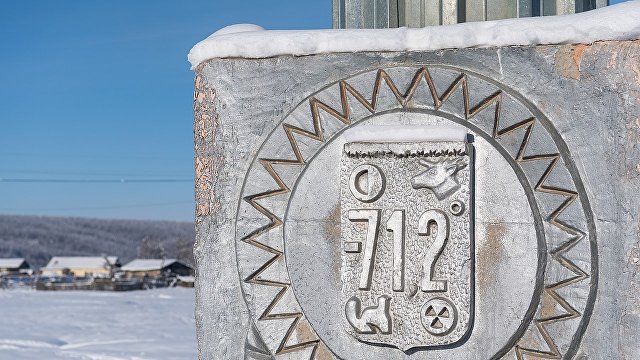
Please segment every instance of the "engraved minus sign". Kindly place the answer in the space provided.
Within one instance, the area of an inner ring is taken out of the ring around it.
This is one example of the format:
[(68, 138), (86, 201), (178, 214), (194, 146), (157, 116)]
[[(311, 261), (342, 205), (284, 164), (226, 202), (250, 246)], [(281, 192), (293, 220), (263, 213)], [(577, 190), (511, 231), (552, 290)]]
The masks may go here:
[(345, 242), (344, 245), (344, 251), (347, 253), (360, 253), (361, 251), (361, 242)]

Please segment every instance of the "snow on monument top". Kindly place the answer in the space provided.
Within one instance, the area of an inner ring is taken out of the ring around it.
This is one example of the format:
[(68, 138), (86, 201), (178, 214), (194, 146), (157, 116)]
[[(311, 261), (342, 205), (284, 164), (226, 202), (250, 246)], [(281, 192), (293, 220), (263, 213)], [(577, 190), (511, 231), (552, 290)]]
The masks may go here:
[(209, 59), (234, 57), (245, 58), (264, 58), (282, 55), (291, 55), (298, 56), (328, 53), (378, 51), (424, 51), (457, 48), (504, 46), (515, 45), (520, 46), (529, 45), (588, 43), (606, 40), (631, 40), (640, 39), (640, 0), (635, 0), (586, 12), (570, 15), (499, 20), (494, 21), (463, 23), (454, 25), (419, 28), (337, 30), (265, 30), (256, 25), (242, 24), (229, 26), (218, 31), (194, 46), (187, 57), (193, 69), (202, 62)]

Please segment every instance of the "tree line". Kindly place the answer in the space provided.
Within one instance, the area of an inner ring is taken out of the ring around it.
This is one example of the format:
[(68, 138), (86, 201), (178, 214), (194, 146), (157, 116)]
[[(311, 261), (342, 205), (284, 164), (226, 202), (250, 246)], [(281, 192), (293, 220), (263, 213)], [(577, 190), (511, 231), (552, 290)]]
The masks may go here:
[(195, 237), (194, 224), (189, 222), (95, 219), (85, 218), (0, 215), (0, 258), (15, 257), (25, 258), (32, 268), (44, 267), (52, 256), (99, 256), (103, 255), (118, 256), (123, 264), (137, 258), (176, 258), (189, 264), (193, 264), (193, 255), (192, 248)]

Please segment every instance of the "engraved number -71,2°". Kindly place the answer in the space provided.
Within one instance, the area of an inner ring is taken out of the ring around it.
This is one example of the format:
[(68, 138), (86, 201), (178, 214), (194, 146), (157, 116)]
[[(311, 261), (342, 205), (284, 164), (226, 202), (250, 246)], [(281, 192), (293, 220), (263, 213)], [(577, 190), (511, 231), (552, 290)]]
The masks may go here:
[[(431, 235), (431, 228), (434, 223), (437, 227), (434, 242), (428, 249), (424, 257), (422, 267), (422, 276), (420, 284), (421, 290), (425, 292), (442, 292), (447, 290), (447, 281), (434, 279), (436, 263), (445, 248), (449, 235), (449, 221), (445, 213), (439, 210), (432, 209), (424, 212), (418, 220), (418, 235), (427, 236)], [(367, 222), (367, 230), (362, 264), (363, 268), (360, 276), (359, 289), (370, 291), (378, 238), (378, 229), (380, 221), (381, 210), (375, 209), (359, 209), (348, 211), (349, 220), (356, 222)], [(394, 210), (386, 224), (386, 229), (393, 234), (393, 271), (392, 286), (394, 291), (404, 291), (404, 285), (405, 229), (405, 210)]]
[(442, 211), (433, 209), (424, 212), (419, 219), (418, 226), (418, 235), (424, 235), (429, 236), (431, 232), (431, 226), (435, 223), (437, 230), (433, 244), (428, 249), (423, 261), (422, 270), (421, 290), (425, 292), (442, 292), (447, 290), (447, 280), (434, 280), (434, 275), (437, 261), (444, 249), (449, 236), (449, 221), (447, 217)]
[(373, 209), (360, 209), (356, 210), (349, 210), (348, 217), (350, 221), (359, 222), (367, 221), (367, 228), (366, 237), (362, 262), (363, 268), (360, 275), (359, 285), (359, 289), (364, 290), (370, 290), (376, 249), (377, 248), (378, 230), (381, 210)]

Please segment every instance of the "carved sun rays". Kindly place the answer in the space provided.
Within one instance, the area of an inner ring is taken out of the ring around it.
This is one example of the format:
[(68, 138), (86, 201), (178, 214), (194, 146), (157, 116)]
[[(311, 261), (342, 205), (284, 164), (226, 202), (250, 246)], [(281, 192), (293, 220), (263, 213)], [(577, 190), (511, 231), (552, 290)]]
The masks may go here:
[(544, 293), (554, 299), (566, 313), (547, 317), (542, 314), (534, 322), (536, 328), (545, 342), (549, 350), (516, 344), (514, 348), (517, 358), (521, 360), (525, 359), (525, 355), (540, 358), (561, 359), (561, 352), (548, 331), (547, 326), (554, 323), (579, 317), (580, 313), (559, 294), (558, 290), (588, 278), (590, 275), (564, 256), (568, 251), (586, 237), (584, 232), (557, 219), (577, 199), (578, 194), (574, 191), (547, 185), (546, 181), (561, 160), (560, 153), (546, 154), (526, 155), (537, 119), (533, 117), (501, 129), (500, 124), (503, 92), (499, 90), (488, 96), (474, 106), (470, 105), (469, 88), (467, 74), (461, 73), (440, 96), (427, 67), (421, 67), (416, 72), (406, 91), (402, 93), (385, 70), (378, 70), (374, 83), (370, 101), (345, 80), (339, 81), (340, 103), (340, 111), (313, 97), (308, 100), (311, 110), (313, 131), (311, 131), (285, 123), (282, 125), (295, 159), (280, 159), (262, 158), (258, 161), (278, 186), (274, 189), (245, 197), (244, 200), (269, 220), (269, 224), (255, 230), (241, 239), (246, 243), (274, 255), (243, 281), (251, 284), (279, 288), (278, 292), (258, 319), (259, 321), (294, 319), (275, 351), (275, 356), (312, 347), (310, 359), (315, 359), (321, 344), (320, 338), (300, 342), (292, 345), (287, 345), (304, 317), (301, 312), (274, 313), (275, 308), (290, 288), (290, 283), (265, 279), (261, 277), (264, 272), (284, 256), (283, 252), (260, 242), (259, 237), (283, 225), (282, 219), (257, 201), (282, 194), (290, 193), (290, 189), (276, 171), (273, 165), (306, 165), (295, 135), (302, 136), (320, 142), (326, 141), (321, 121), (321, 111), (345, 126), (351, 125), (351, 105), (359, 105), (372, 114), (376, 113), (379, 102), (381, 89), (383, 85), (389, 89), (400, 107), (406, 108), (414, 96), (422, 81), (426, 83), (434, 110), (439, 110), (459, 89), (462, 93), (465, 120), (469, 121), (481, 112), (494, 105), (493, 122), (491, 136), (497, 140), (520, 129), (525, 129), (521, 144), (514, 158), (517, 163), (536, 161), (550, 161), (548, 166), (534, 187), (534, 191), (565, 197), (565, 200), (546, 218), (549, 223), (569, 235), (570, 239), (550, 252), (552, 259), (576, 275), (544, 287)]

